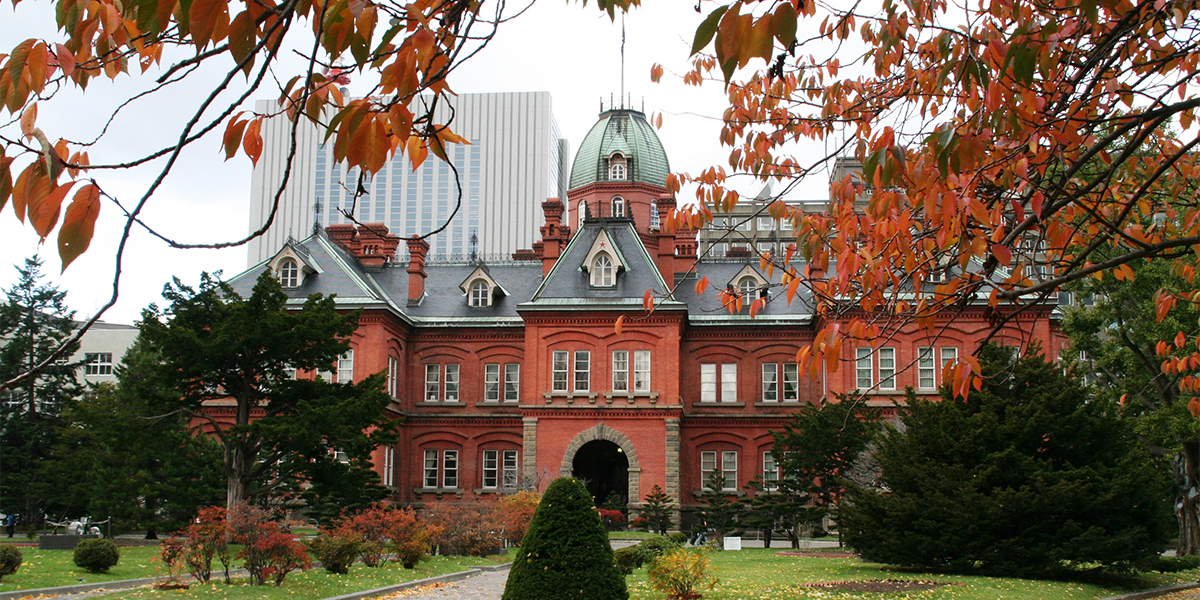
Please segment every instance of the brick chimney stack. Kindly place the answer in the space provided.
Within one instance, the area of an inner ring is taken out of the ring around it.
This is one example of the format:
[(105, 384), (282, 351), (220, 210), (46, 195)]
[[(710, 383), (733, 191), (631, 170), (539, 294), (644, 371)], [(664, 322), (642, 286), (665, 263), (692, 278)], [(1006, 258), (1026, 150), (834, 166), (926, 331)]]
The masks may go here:
[(427, 276), (424, 269), (426, 257), (430, 246), (427, 241), (414, 235), (411, 239), (406, 240), (410, 259), (407, 269), (409, 286), (408, 300), (407, 305), (412, 306), (419, 305), (425, 293), (425, 281)]
[[(571, 227), (562, 224), (562, 216), (564, 212), (564, 206), (559, 198), (548, 198), (542, 205), (546, 224), (539, 228), (542, 236), (541, 245), (543, 268), (543, 276), (548, 275), (559, 257), (571, 235)], [(538, 246), (535, 242), (535, 251)]]
[(358, 226), (351, 224), (336, 224), (328, 226), (325, 230), (328, 237), (344, 248), (357, 259), (364, 268), (376, 270), (395, 260), (396, 250), (401, 239), (390, 233), (386, 225), (382, 223), (371, 223)]
[(663, 278), (669, 285), (673, 285), (675, 281), (676, 265), (675, 255), (676, 251), (675, 233), (673, 227), (665, 226), (663, 222), (671, 217), (677, 205), (676, 200), (671, 195), (654, 199), (660, 220), (660, 225), (657, 237), (656, 265)]

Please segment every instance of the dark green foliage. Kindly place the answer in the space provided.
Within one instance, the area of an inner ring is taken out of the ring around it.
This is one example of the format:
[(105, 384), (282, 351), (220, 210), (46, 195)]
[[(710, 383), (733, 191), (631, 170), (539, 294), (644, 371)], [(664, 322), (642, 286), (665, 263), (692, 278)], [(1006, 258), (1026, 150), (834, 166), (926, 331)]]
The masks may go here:
[(638, 546), (628, 546), (614, 550), (614, 563), (623, 575), (628, 576), (635, 570), (644, 564), (643, 558)]
[(636, 547), (640, 555), (642, 564), (651, 562), (669, 550), (680, 547), (682, 544), (677, 542), (671, 538), (663, 536), (650, 536), (641, 541)]
[[(207, 421), (206, 427), (215, 430), (223, 445), (227, 506), (250, 498), (296, 494), (301, 481), (312, 484), (303, 495), (318, 516), (326, 520), (342, 508), (365, 508), (382, 493), (370, 465), (370, 455), (377, 446), (395, 441), (394, 423), (384, 412), (392, 398), (382, 390), (384, 377), (380, 373), (356, 383), (332, 383), (321, 378), (292, 380), (295, 368), (308, 372), (330, 370), (349, 346), (347, 339), (357, 328), (358, 313), (339, 314), (332, 298), (310, 295), (301, 307), (287, 305), (288, 298), (270, 272), (262, 274), (248, 298), (242, 298), (230, 286), (204, 274), (198, 290), (176, 283), (163, 290), (172, 307), (163, 313), (153, 307), (144, 312), (142, 325), (144, 338), (163, 357), (165, 379), (180, 393), (175, 409)], [(202, 403), (218, 394), (236, 402), (232, 427), (207, 418), (200, 410)], [(349, 458), (348, 464), (339, 463), (335, 450)], [(251, 410), (262, 412), (252, 421)]]
[(321, 562), (326, 571), (336, 574), (346, 574), (351, 566), (362, 551), (363, 539), (361, 535), (343, 532), (336, 532), (332, 533), (322, 532), (306, 544), (313, 557)]
[(1194, 570), (1200, 567), (1200, 556), (1193, 555), (1173, 556), (1166, 556), (1159, 555), (1138, 561), (1135, 565), (1136, 570), (1140, 572), (1147, 572), (1154, 571), (1167, 573), (1171, 573)]
[[(42, 469), (56, 441), (60, 415), (83, 391), (75, 376), (79, 364), (68, 361), (78, 349), (77, 343), (67, 347), (61, 355), (61, 362), (54, 361), (37, 370), (36, 374), (0, 394), (6, 396), (0, 405), (0, 462), (3, 466), (0, 512), (20, 513), (26, 526), (38, 526), (47, 512), (62, 514), (67, 507), (56, 498), (54, 487), (47, 482)], [(19, 279), (5, 294), (0, 310), (0, 380), (6, 381), (29, 372), (46, 359), (74, 333), (73, 312), (67, 308), (64, 292), (42, 282), (41, 259), (36, 256), (25, 261), (24, 267), (18, 267)]]
[(725, 479), (721, 470), (717, 469), (710, 474), (701, 498), (704, 507), (699, 515), (702, 525), (713, 532), (713, 539), (719, 547), (723, 545), (723, 539), (726, 534), (734, 530), (738, 526), (743, 510), (742, 504), (730, 496), (734, 493), (725, 489)]
[(670, 533), (667, 537), (678, 545), (683, 546), (687, 542), (688, 536), (686, 533), (679, 531)]
[(657, 532), (662, 535), (666, 535), (667, 529), (672, 525), (671, 516), (671, 509), (674, 499), (656, 484), (644, 498), (640, 516), (645, 522), (648, 531)]
[(9, 544), (0, 544), (0, 580), (5, 576), (15, 574), (23, 562), (23, 558), (22, 554), (16, 546)]
[(615, 564), (610, 542), (586, 487), (575, 478), (564, 478), (553, 481), (543, 496), (513, 564), (502, 598), (506, 600), (557, 600), (561, 599), (626, 600), (628, 596), (624, 578)]
[(92, 573), (105, 573), (119, 562), (119, 550), (111, 540), (101, 538), (99, 539), (84, 539), (75, 547), (73, 560), (75, 565)]
[(989, 345), (980, 352), (984, 385), (965, 402), (945, 396), (940, 402), (918, 401), (911, 393), (901, 414), (903, 426), (882, 437), (876, 453), (886, 493), (851, 487), (848, 505), (840, 515), (844, 541), (868, 560), (945, 571), (1024, 577), (1057, 577), (1077, 567), (1122, 569), (1162, 551), (1169, 533), (1169, 491), (1165, 477), (1140, 448), (1128, 422), (1116, 416), (1113, 404), (1089, 401), (1079, 382), (1033, 352), (1017, 360), (1009, 349)]

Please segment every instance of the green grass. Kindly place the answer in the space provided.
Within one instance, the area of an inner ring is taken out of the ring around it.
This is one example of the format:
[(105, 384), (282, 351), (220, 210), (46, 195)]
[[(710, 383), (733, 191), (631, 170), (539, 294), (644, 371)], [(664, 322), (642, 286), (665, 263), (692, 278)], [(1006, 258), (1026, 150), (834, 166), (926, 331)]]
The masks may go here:
[(608, 534), (610, 539), (635, 539), (639, 540), (658, 535), (655, 533), (640, 531), (610, 531)]
[(23, 563), (18, 572), (0, 579), (0, 592), (25, 589), (34, 589), (78, 584), (82, 578), (87, 583), (92, 583), (149, 577), (160, 575), (157, 562), (158, 546), (120, 547), (120, 562), (105, 574), (94, 574), (74, 566), (72, 550), (40, 550), (35, 547), (18, 547), (23, 556)]
[(433, 576), (463, 571), (475, 566), (505, 562), (510, 559), (510, 555), (496, 557), (481, 558), (473, 557), (434, 557), (420, 563), (415, 569), (407, 570), (395, 562), (376, 568), (369, 568), (357, 563), (347, 575), (335, 575), (319, 569), (289, 574), (282, 587), (249, 585), (247, 579), (235, 580), (233, 584), (214, 583), (193, 586), (186, 590), (158, 590), (148, 587), (104, 595), (105, 600), (273, 600), (304, 598), (309, 599), (327, 598), (354, 592), (368, 590)]
[[(778, 549), (747, 549), (742, 551), (720, 552), (712, 554), (714, 573), (720, 580), (714, 589), (703, 593), (704, 600), (788, 600), (811, 599), (832, 600), (897, 600), (911, 598), (926, 600), (1079, 600), (1100, 598), (1130, 591), (1128, 587), (1098, 585), (1086, 583), (945, 575), (904, 571), (855, 559), (779, 556)], [(811, 583), (856, 580), (885, 579), (890, 578), (954, 583), (930, 590), (891, 593), (847, 592), (803, 587)], [(651, 588), (644, 568), (636, 571), (628, 579), (631, 600), (661, 600), (665, 596)], [(1139, 589), (1158, 587), (1195, 580), (1195, 572), (1184, 571), (1178, 574), (1147, 574), (1132, 584)]]

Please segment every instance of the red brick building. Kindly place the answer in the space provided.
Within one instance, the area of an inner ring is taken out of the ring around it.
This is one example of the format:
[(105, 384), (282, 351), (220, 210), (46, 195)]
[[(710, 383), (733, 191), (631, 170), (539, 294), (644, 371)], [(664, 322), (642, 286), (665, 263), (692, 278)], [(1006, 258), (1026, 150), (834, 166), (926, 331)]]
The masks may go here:
[[(695, 233), (664, 233), (656, 220), (676, 205), (664, 185), (669, 168), (664, 150), (641, 112), (621, 109), (605, 112), (581, 145), (573, 167), (568, 201), (545, 200), (541, 242), (499, 261), (485, 257), (432, 257), (423, 241), (400, 240), (381, 225), (335, 225), (303, 241), (290, 242), (270, 260), (233, 279), (234, 286), (249, 288), (262, 269), (273, 270), (297, 303), (312, 293), (337, 294), (337, 306), (364, 311), (349, 352), (326, 376), (341, 380), (386, 371), (396, 414), (403, 417), (398, 445), (378, 451), (376, 465), (399, 503), (475, 501), (519, 487), (542, 487), (561, 474), (581, 477), (600, 500), (616, 491), (634, 508), (655, 484), (688, 507), (712, 470), (724, 471), (728, 489), (739, 490), (756, 477), (775, 478), (771, 436), (799, 405), (834, 400), (837, 393), (865, 389), (872, 403), (887, 406), (908, 387), (932, 396), (940, 382), (941, 365), (973, 350), (989, 329), (983, 310), (960, 313), (933, 338), (912, 328), (873, 346), (845, 346), (842, 369), (813, 378), (797, 369), (795, 355), (822, 325), (803, 296), (788, 305), (777, 284), (749, 257), (696, 260)], [(1037, 338), (1050, 356), (1062, 349), (1051, 307), (1028, 312), (998, 339), (1020, 347)], [(706, 276), (713, 288), (730, 287), (752, 297), (765, 293), (770, 300), (757, 318), (725, 311), (715, 291), (696, 295), (696, 278)], [(647, 289), (658, 298), (651, 314), (642, 309)], [(613, 325), (624, 315), (622, 334)]]

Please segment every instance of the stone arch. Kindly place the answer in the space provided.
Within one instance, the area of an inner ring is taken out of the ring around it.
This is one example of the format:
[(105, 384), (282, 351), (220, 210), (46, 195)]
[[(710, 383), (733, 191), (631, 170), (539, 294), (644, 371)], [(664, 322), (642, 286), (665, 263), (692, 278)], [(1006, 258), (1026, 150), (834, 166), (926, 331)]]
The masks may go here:
[(641, 469), (634, 445), (623, 433), (608, 427), (603, 422), (598, 424), (580, 433), (569, 443), (560, 466), (560, 477), (570, 477), (573, 473), (573, 465), (576, 454), (582, 446), (590, 442), (600, 440), (612, 442), (621, 448), (628, 461), (628, 486), (629, 500), (631, 504), (639, 502), (642, 496), (640, 492), (640, 477)]

